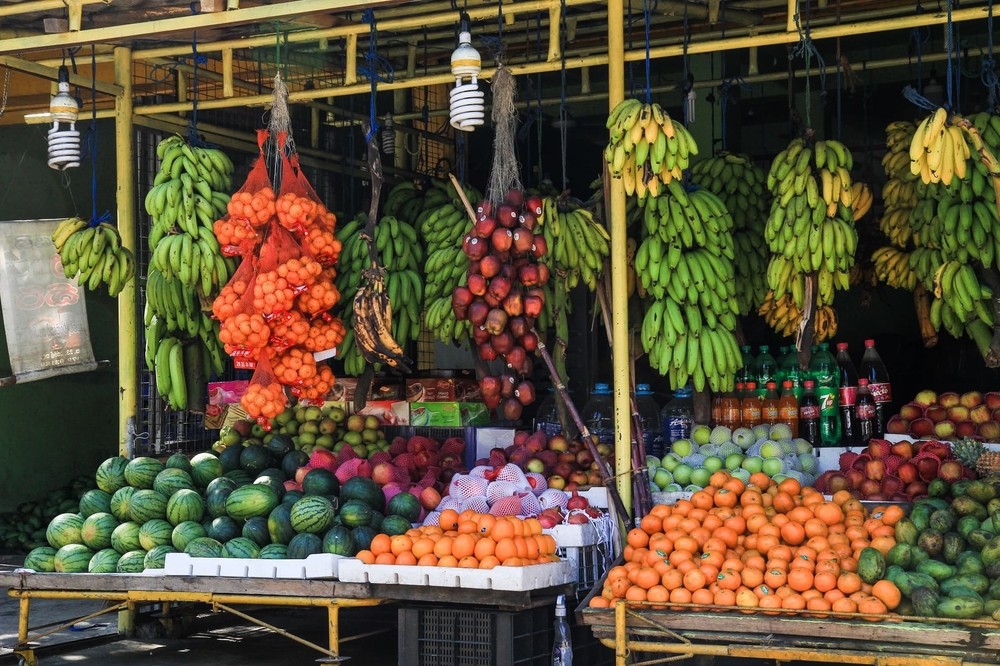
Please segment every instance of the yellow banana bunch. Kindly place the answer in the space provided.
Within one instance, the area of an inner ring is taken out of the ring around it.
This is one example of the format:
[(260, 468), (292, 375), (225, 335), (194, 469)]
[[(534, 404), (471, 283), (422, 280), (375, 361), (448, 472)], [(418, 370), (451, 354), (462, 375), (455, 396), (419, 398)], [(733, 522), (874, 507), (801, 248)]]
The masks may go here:
[(892, 246), (885, 246), (876, 250), (872, 256), (875, 274), (878, 279), (892, 287), (913, 291), (919, 282), (917, 274), (910, 265), (910, 254)]
[(852, 184), (852, 217), (854, 222), (858, 222), (862, 218), (870, 211), (873, 203), (873, 194), (871, 188), (866, 184), (857, 181)]
[(623, 101), (611, 111), (606, 123), (610, 138), (604, 154), (610, 172), (613, 177), (623, 179), (626, 192), (629, 196), (635, 195), (641, 203), (648, 196), (655, 198), (663, 192), (664, 186), (675, 179), (679, 179), (689, 164), (691, 157), (698, 154), (696, 142), (683, 123), (676, 122), (657, 104), (645, 104), (635, 99), (628, 99)]
[(591, 292), (595, 291), (610, 253), (610, 236), (602, 224), (595, 219), (591, 210), (570, 201), (559, 201), (555, 196), (543, 197), (543, 215), (536, 221), (547, 244), (547, 252), (539, 261), (548, 265), (552, 274), (558, 276), (565, 275), (565, 279), (554, 281), (568, 291), (582, 281)]
[(886, 141), (887, 151), (882, 160), (883, 167), (888, 179), (882, 191), (884, 211), (879, 221), (880, 229), (896, 247), (903, 249), (907, 248), (913, 233), (910, 217), (917, 200), (917, 183), (920, 177), (910, 172), (909, 150), (916, 127), (912, 123), (905, 121), (894, 121), (886, 127)]
[(110, 296), (117, 297), (128, 282), (132, 280), (135, 270), (135, 259), (131, 251), (122, 246), (120, 234), (112, 224), (102, 222), (92, 226), (82, 219), (73, 217), (60, 222), (51, 237), (61, 261), (66, 279), (76, 278), (80, 285), (94, 292), (102, 284), (106, 285)]
[(967, 172), (967, 161), (970, 157), (971, 152), (962, 129), (955, 121), (959, 116), (950, 117), (946, 109), (940, 107), (919, 123), (911, 140), (909, 152), (911, 174), (918, 176), (925, 184), (936, 183), (951, 184), (954, 178), (965, 179)]
[[(803, 314), (800, 308), (794, 303), (789, 294), (785, 294), (776, 299), (770, 291), (758, 311), (768, 325), (779, 334), (785, 337), (792, 337), (796, 336), (801, 325)], [(814, 339), (817, 343), (832, 339), (837, 334), (838, 322), (835, 310), (829, 304), (817, 308), (814, 324)]]

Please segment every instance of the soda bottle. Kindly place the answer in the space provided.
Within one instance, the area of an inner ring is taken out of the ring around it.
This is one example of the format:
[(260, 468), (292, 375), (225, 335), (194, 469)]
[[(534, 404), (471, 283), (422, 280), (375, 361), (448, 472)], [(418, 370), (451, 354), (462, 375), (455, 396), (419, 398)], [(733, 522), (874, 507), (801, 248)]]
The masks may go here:
[(802, 382), (803, 380), (803, 374), (799, 366), (797, 351), (793, 345), (781, 362), (782, 367), (783, 381), (788, 380), (792, 381), (794, 395), (797, 401), (801, 400), (803, 392)]
[(774, 424), (779, 422), (779, 396), (777, 392), (777, 384), (773, 381), (769, 381), (766, 386), (766, 392), (761, 404), (761, 421), (765, 424)]
[(883, 362), (875, 347), (875, 342), (872, 338), (864, 341), (865, 349), (859, 370), (859, 376), (867, 378), (869, 383), (868, 387), (875, 401), (876, 409), (876, 421), (875, 436), (880, 438), (884, 432), (886, 422), (892, 411), (892, 399), (889, 375)]
[(752, 428), (761, 423), (762, 417), (762, 400), (758, 395), (755, 381), (746, 382), (744, 396), (741, 401), (741, 413), (742, 427), (747, 428)]
[(660, 417), (660, 409), (653, 397), (653, 392), (649, 384), (639, 383), (636, 387), (636, 406), (641, 419), (643, 440), (646, 453), (659, 458), (664, 455), (664, 439)]
[(815, 448), (821, 444), (820, 431), (820, 403), (815, 392), (815, 384), (814, 380), (806, 379), (804, 383), (804, 394), (799, 406), (799, 426), (800, 436), (810, 442)]
[(721, 423), (721, 418), (723, 394), (721, 391), (715, 391), (713, 395), (710, 420), (710, 424), (713, 428)]
[(810, 374), (814, 384), (817, 398), (820, 404), (820, 440), (824, 446), (836, 446), (840, 439), (840, 418), (837, 407), (838, 370), (835, 358), (830, 354), (828, 344), (824, 342), (819, 345), (819, 349), (812, 359), (810, 366)]
[(869, 439), (876, 437), (875, 430), (877, 418), (876, 413), (876, 404), (873, 396), (869, 390), (868, 378), (861, 377), (859, 383), (854, 408), (858, 437), (857, 444), (862, 445), (867, 445)]
[(737, 384), (735, 390), (728, 391), (723, 394), (721, 409), (721, 425), (729, 428), (732, 430), (741, 427), (742, 420), (741, 415), (741, 400), (740, 396), (743, 391), (743, 384)]
[(742, 364), (741, 368), (737, 370), (735, 378), (736, 383), (745, 383), (750, 380), (755, 379), (753, 373), (754, 359), (751, 353), (751, 345), (744, 345), (741, 347), (742, 359)]
[(792, 382), (786, 379), (781, 386), (783, 390), (778, 403), (779, 421), (789, 426), (793, 438), (798, 437), (799, 427), (799, 405), (794, 393)]
[(572, 666), (573, 658), (572, 636), (566, 615), (565, 595), (558, 595), (555, 614), (554, 639), (551, 662), (552, 666)]
[(838, 395), (843, 443), (847, 446), (861, 443), (858, 439), (858, 435), (855, 420), (855, 400), (858, 388), (858, 373), (848, 353), (848, 343), (841, 342), (837, 344), (837, 354), (836, 358), (839, 368), (839, 382)]
[(783, 345), (779, 349), (779, 354), (776, 358), (776, 368), (775, 377), (776, 385), (780, 387), (786, 378), (785, 361), (790, 349), (789, 346)]
[(661, 420), (665, 446), (678, 440), (689, 438), (694, 424), (692, 391), (691, 387), (683, 387), (674, 392), (674, 397), (663, 409), (661, 413)]
[(769, 346), (765, 345), (761, 345), (759, 349), (759, 354), (756, 360), (755, 366), (757, 390), (758, 397), (763, 398), (767, 390), (767, 383), (775, 380), (777, 362), (769, 352)]

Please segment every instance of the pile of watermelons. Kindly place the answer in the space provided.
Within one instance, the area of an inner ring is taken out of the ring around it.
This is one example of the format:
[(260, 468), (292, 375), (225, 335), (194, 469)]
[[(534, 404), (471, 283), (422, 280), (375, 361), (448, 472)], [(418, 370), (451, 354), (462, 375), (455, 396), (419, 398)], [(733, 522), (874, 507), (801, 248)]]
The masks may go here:
[(63, 512), (50, 520), (44, 534), (48, 545), (36, 547), (28, 553), (24, 566), (37, 571), (79, 573), (132, 573), (163, 567), (167, 553), (183, 552), (195, 557), (297, 559), (324, 552), (348, 556), (368, 547), (375, 534), (403, 534), (420, 517), (420, 501), (411, 493), (400, 493), (387, 502), (381, 489), (370, 478), (354, 477), (341, 484), (333, 474), (323, 469), (312, 469), (301, 478), (303, 491), (286, 491), (285, 484), (309, 461), (306, 453), (294, 450), (286, 438), (275, 438), (265, 445), (227, 447), (221, 454), (202, 453), (190, 458), (178, 452), (163, 463), (147, 456), (130, 460), (116, 456), (101, 463), (95, 476), (96, 487), (83, 493), (74, 512)]
[(66, 486), (47, 493), (45, 497), (37, 501), (25, 501), (18, 505), (14, 511), (0, 513), (0, 548), (22, 551), (46, 544), (46, 527), (56, 515), (77, 509), (80, 498), (89, 490), (95, 487), (94, 477), (90, 476), (83, 476), (76, 479)]

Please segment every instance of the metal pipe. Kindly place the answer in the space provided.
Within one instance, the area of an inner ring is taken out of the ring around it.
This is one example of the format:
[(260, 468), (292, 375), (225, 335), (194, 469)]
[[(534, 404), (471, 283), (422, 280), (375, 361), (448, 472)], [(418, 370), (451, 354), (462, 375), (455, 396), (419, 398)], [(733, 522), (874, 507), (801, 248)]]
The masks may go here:
[[(48, 11), (66, 9), (68, 3), (63, 0), (32, 0), (34, 1), (15, 3), (5, 6), (0, 6), (0, 16), (9, 16)], [(74, 3), (80, 6), (94, 4), (109, 4), (109, 0), (74, 0)]]
[(345, 57), (346, 59), (344, 85), (351, 85), (357, 83), (357, 34), (349, 34), (346, 38)]
[[(58, 65), (50, 66), (16, 57), (0, 55), (0, 67), (5, 67), (15, 71), (26, 73), (36, 77), (53, 81), (58, 81), (59, 77)], [(91, 76), (70, 72), (69, 81), (72, 85), (89, 88), (93, 85), (96, 90), (106, 95), (116, 96), (122, 92), (120, 86), (100, 81), (93, 82)]]
[[(114, 52), (115, 84), (122, 88), (122, 93), (115, 98), (116, 182), (116, 204), (118, 225), (122, 246), (136, 253), (136, 220), (134, 204), (135, 176), (132, 76), (132, 59), (131, 48), (117, 46)], [(121, 455), (128, 455), (128, 424), (137, 417), (138, 405), (137, 347), (138, 343), (137, 296), (136, 284), (138, 277), (134, 277), (122, 290), (117, 300), (118, 305), (119, 449)]]
[[(631, 409), (630, 405), (628, 309), (627, 277), (626, 196), (623, 180), (619, 178), (610, 178), (611, 226), (611, 290), (613, 338), (612, 342), (614, 426), (615, 438), (615, 461), (616, 485), (626, 511), (632, 511), (632, 491), (631, 476), (627, 473), (631, 468)], [(608, 0), (608, 76), (609, 82), (608, 106), (611, 111), (624, 99), (625, 88), (624, 43), (624, 0)], [(628, 523), (628, 516), (621, 516), (622, 523)]]

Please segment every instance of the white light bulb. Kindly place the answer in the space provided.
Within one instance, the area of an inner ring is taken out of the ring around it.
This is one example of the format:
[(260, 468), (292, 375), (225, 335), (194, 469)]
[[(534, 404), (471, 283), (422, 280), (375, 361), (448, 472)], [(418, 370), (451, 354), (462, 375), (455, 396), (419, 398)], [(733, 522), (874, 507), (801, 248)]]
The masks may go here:
[(688, 91), (685, 100), (685, 118), (687, 123), (691, 124), (695, 122), (695, 112), (697, 95), (693, 89)]
[(75, 127), (79, 109), (78, 103), (69, 93), (69, 83), (61, 80), (58, 84), (58, 93), (52, 99), (50, 103), (50, 114), (53, 121), (53, 125), (48, 132), (48, 167), (61, 171), (71, 167), (78, 167), (80, 163), (80, 133)]
[(450, 91), (450, 125), (456, 129), (471, 132), (477, 126), (483, 125), (485, 121), (485, 95), (478, 87), (478, 76), (481, 70), (481, 58), (479, 52), (471, 44), (471, 36), (467, 28), (467, 17), (463, 16), (462, 27), (459, 36), (459, 45), (451, 55), (451, 70), (456, 82), (455, 88)]

